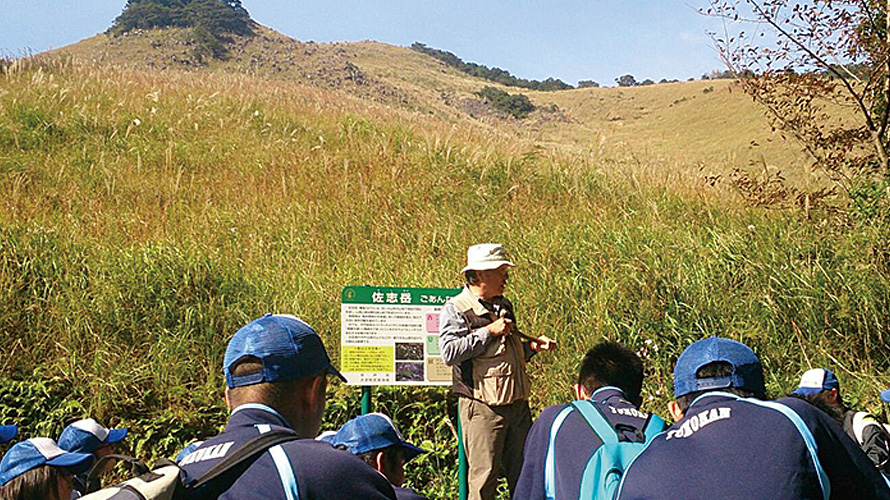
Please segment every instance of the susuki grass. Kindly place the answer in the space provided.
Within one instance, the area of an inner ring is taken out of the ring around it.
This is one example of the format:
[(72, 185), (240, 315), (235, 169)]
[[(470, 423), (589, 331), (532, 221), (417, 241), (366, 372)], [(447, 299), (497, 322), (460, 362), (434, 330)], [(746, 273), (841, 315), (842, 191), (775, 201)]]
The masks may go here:
[[(502, 241), (520, 266), (509, 283), (523, 329), (559, 339), (560, 354), (537, 356), (531, 364), (534, 408), (567, 400), (576, 362), (587, 347), (603, 337), (626, 342), (648, 355), (647, 407), (661, 412), (670, 394), (670, 363), (693, 340), (717, 333), (746, 341), (765, 359), (771, 394), (788, 392), (803, 369), (823, 365), (835, 368), (852, 403), (875, 408), (877, 390), (890, 383), (887, 343), (890, 300), (887, 229), (800, 220), (797, 215), (745, 209), (727, 192), (706, 185), (665, 164), (607, 149), (571, 154), (504, 135), (285, 83), (224, 74), (144, 73), (69, 63), (7, 67), (0, 82), (0, 419), (21, 423), (24, 436), (58, 432), (65, 417), (88, 415), (133, 428), (132, 450), (146, 458), (172, 455), (189, 440), (211, 433), (225, 421), (220, 360), (228, 337), (245, 322), (267, 311), (296, 313), (318, 328), (335, 358), (339, 349), (339, 292), (350, 284), (456, 287), (466, 246), (480, 241)], [(378, 406), (393, 415), (410, 439), (434, 451), (409, 467), (409, 482), (433, 498), (453, 498), (456, 491), (456, 453), (446, 389), (378, 389)], [(358, 412), (357, 389), (333, 386), (325, 428), (333, 428)]]

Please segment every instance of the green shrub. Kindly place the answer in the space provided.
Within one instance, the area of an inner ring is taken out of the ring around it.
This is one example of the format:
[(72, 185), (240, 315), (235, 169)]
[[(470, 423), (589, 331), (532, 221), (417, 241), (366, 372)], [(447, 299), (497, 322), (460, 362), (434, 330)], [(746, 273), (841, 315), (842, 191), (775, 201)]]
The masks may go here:
[(477, 95), (481, 97), (495, 109), (520, 119), (527, 117), (529, 113), (535, 110), (535, 107), (525, 95), (519, 94), (512, 95), (502, 90), (492, 87), (484, 87)]

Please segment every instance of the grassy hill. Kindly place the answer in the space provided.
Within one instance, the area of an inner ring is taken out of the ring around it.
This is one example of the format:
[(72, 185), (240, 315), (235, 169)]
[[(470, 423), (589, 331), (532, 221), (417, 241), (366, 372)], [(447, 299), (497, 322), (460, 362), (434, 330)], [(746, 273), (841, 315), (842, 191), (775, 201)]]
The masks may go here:
[[(508, 286), (526, 330), (556, 337), (561, 353), (537, 356), (531, 364), (534, 409), (566, 400), (579, 354), (599, 338), (621, 340), (640, 349), (647, 359), (646, 408), (661, 412), (671, 393), (670, 364), (689, 342), (714, 333), (741, 339), (763, 356), (773, 396), (789, 391), (804, 368), (824, 365), (836, 369), (851, 405), (875, 407), (877, 391), (890, 384), (890, 356), (886, 349), (890, 304), (887, 230), (816, 214), (807, 222), (799, 214), (748, 208), (723, 184), (710, 185), (701, 177), (761, 157), (783, 169), (800, 169), (794, 150), (776, 140), (754, 106), (727, 82), (695, 82), (626, 89), (591, 89), (527, 94), (537, 106), (559, 108), (520, 120), (473, 112), (467, 102), (485, 85), (414, 51), (378, 43), (302, 44), (271, 32), (249, 41), (229, 59), (202, 66), (169, 64), (182, 41), (175, 30), (133, 34), (132, 43), (99, 35), (46, 57), (6, 64), (0, 76), (0, 382), (0, 421), (20, 423), (25, 436), (57, 434), (65, 417), (89, 414), (107, 422), (131, 426), (131, 451), (142, 457), (171, 456), (190, 440), (212, 433), (223, 423), (221, 360), (227, 338), (243, 323), (268, 311), (296, 313), (317, 328), (338, 358), (339, 293), (347, 284), (456, 287), (466, 246), (481, 241), (504, 242), (519, 266)], [(410, 484), (435, 499), (456, 497), (455, 442), (448, 417), (452, 412), (445, 389), (378, 389), (378, 407), (394, 416), (411, 441), (433, 450), (409, 466)], [(330, 388), (325, 428), (334, 428), (359, 411), (358, 390), (337, 384)], [(352, 65), (364, 76), (332, 83), (313, 76)], [(256, 56), (286, 69), (249, 66)]]
[(475, 127), (487, 127), (494, 133), (507, 133), (524, 142), (595, 154), (605, 148), (639, 156), (640, 152), (691, 173), (717, 175), (751, 163), (777, 165), (802, 183), (815, 182), (806, 171), (807, 159), (800, 154), (800, 148), (772, 131), (760, 108), (729, 80), (674, 83), (631, 88), (593, 88), (554, 92), (538, 92), (501, 86), (506, 92), (527, 94), (540, 110), (524, 121), (507, 118), (482, 105), (476, 93), (493, 83), (466, 75), (432, 58), (407, 48), (372, 41), (324, 44), (301, 42), (257, 24), (253, 38), (233, 35), (226, 60), (195, 61), (189, 29), (139, 30), (117, 38), (101, 34), (56, 51), (77, 58), (128, 68), (240, 73), (343, 92), (361, 98), (434, 115), (446, 121), (471, 121)]
[(247, 36), (232, 34), (228, 36), (231, 41), (226, 44), (227, 54), (223, 59), (203, 58), (196, 55), (196, 44), (192, 30), (183, 28), (173, 28), (131, 31), (118, 36), (100, 34), (69, 46), (54, 50), (51, 54), (123, 68), (153, 70), (175, 70), (205, 73), (221, 72), (238, 73), (298, 83), (324, 89), (346, 88), (359, 97), (398, 103), (405, 98), (395, 88), (387, 87), (369, 76), (351, 62), (355, 57), (348, 44), (320, 44), (300, 42), (261, 25), (254, 25), (253, 35)]

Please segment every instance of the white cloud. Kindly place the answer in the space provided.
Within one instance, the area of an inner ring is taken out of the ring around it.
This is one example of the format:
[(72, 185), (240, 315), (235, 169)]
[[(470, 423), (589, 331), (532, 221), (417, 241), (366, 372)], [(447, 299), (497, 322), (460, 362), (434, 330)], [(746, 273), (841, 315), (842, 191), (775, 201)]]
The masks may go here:
[(687, 31), (679, 32), (679, 39), (684, 42), (691, 43), (706, 43), (710, 41), (707, 36), (703, 34), (699, 34)]

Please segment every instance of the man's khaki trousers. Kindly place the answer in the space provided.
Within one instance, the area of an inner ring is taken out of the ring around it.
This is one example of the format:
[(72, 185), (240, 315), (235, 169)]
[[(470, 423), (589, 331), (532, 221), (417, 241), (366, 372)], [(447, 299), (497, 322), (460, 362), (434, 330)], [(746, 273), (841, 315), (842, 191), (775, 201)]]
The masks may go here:
[(458, 405), (464, 447), (466, 451), (469, 468), (468, 472), (469, 500), (495, 500), (498, 476), (501, 470), (506, 477), (512, 497), (521, 470), (525, 440), (531, 425), (531, 416), (527, 401), (523, 400), (502, 406), (490, 406), (482, 402), (461, 396)]

